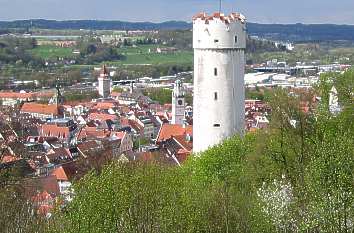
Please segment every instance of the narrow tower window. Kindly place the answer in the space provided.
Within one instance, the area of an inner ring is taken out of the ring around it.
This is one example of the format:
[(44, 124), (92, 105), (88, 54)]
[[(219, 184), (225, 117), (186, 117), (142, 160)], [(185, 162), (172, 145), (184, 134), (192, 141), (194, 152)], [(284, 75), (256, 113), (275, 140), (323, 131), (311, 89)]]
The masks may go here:
[(238, 37), (236, 36), (234, 38), (236, 44), (238, 41)]
[(214, 100), (217, 100), (218, 99), (218, 95), (217, 92), (214, 92)]
[(218, 43), (220, 41), (218, 39), (214, 39), (214, 43)]
[(214, 68), (214, 76), (217, 76), (218, 75), (218, 71), (217, 68)]

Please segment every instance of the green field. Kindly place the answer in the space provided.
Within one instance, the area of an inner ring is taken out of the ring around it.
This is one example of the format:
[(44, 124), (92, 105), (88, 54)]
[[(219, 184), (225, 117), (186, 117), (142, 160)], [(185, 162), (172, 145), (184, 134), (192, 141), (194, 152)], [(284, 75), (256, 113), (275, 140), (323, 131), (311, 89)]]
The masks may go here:
[[(118, 53), (125, 55), (126, 59), (119, 61), (109, 61), (103, 62), (115, 65), (148, 65), (171, 64), (192, 64), (193, 60), (193, 51), (178, 51), (170, 53), (162, 53), (160, 54), (156, 53), (156, 48), (162, 46), (152, 45), (142, 45), (135, 47), (123, 47), (117, 49)], [(76, 55), (72, 53), (72, 48), (63, 48), (54, 46), (46, 45), (42, 45), (44, 46), (39, 46), (32, 50), (31, 51), (34, 55), (46, 60), (50, 59), (63, 58), (75, 58)]]
[(73, 51), (72, 48), (65, 48), (48, 45), (42, 45), (44, 46), (39, 46), (32, 50), (31, 51), (33, 54), (34, 55), (39, 57), (43, 59), (55, 59), (59, 57), (62, 58), (74, 58), (75, 56), (76, 55), (71, 52)]
[(128, 55), (126, 59), (122, 61), (110, 62), (110, 63), (119, 65), (120, 64), (138, 65), (137, 64), (143, 65), (147, 65), (170, 64), (185, 64), (189, 63), (192, 64), (193, 60), (193, 53), (191, 52), (175, 52), (177, 53), (169, 54), (158, 54), (154, 53), (150, 54), (136, 54)]
[(193, 51), (178, 51), (170, 53), (156, 53), (156, 48), (163, 46), (151, 45), (142, 45), (135, 47), (128, 47), (118, 48), (118, 52), (126, 56), (126, 60), (119, 61), (109, 62), (110, 64), (115, 65), (144, 65), (173, 64), (192, 64), (193, 60)]

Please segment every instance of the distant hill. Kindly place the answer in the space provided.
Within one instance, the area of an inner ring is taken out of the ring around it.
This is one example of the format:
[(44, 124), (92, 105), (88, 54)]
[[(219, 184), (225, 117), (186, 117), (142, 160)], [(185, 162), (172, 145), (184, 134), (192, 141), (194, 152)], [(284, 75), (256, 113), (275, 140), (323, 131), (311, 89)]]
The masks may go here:
[(169, 21), (160, 23), (142, 22), (135, 22), (113, 21), (87, 20), (74, 20), (62, 21), (37, 19), (35, 20), (20, 20), (8, 22), (4, 21), (0, 21), (0, 28), (26, 28), (33, 27), (43, 29), (81, 29), (104, 30), (156, 30), (169, 29), (173, 30), (178, 29), (187, 29), (191, 28), (191, 24), (186, 22), (180, 21)]
[[(322, 41), (345, 40), (354, 41), (354, 25), (315, 24), (268, 24), (248, 23), (248, 31), (250, 35), (257, 36), (269, 39), (287, 41)], [(32, 27), (44, 29), (82, 29), (105, 30), (184, 30), (191, 29), (192, 25), (191, 23), (180, 21), (169, 21), (161, 23), (141, 22), (108, 21), (88, 20), (71, 20), (65, 21), (45, 20), (40, 19), (36, 20), (21, 20), (8, 22), (4, 21), (0, 21), (0, 31), (5, 31), (9, 28), (27, 28)]]

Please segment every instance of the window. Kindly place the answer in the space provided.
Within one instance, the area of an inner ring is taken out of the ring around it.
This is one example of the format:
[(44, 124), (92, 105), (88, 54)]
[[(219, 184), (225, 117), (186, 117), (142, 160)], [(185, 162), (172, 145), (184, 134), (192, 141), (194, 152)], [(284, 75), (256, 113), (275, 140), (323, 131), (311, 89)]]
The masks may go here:
[(218, 71), (217, 68), (214, 68), (214, 76), (217, 76), (218, 75)]
[(236, 44), (238, 41), (238, 37), (236, 36), (234, 38)]
[(220, 127), (220, 124), (214, 124), (213, 127), (218, 127), (216, 128)]
[(214, 43), (218, 43), (220, 41), (218, 39), (214, 39)]
[(218, 95), (217, 92), (214, 92), (214, 100), (217, 100), (218, 99)]
[(182, 100), (178, 100), (178, 105), (181, 105), (179, 106), (183, 105), (183, 101)]

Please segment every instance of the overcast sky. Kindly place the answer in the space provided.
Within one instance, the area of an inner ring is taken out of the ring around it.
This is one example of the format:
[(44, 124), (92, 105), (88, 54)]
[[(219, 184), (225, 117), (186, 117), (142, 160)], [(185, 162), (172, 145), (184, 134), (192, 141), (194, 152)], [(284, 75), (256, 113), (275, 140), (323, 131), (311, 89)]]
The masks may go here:
[[(20, 0), (0, 0), (0, 20), (33, 19), (39, 19), (37, 18), (62, 20), (75, 19), (90, 19), (159, 22), (169, 20), (179, 20), (190, 21), (192, 16), (196, 13), (201, 11), (210, 12), (218, 11), (219, 5), (218, 0), (124, 0)], [(250, 22), (269, 23), (325, 23), (348, 24), (354, 24), (354, 0), (264, 0), (239, 0), (235, 1), (227, 0), (223, 0), (223, 11), (227, 13), (233, 11), (243, 13)]]

